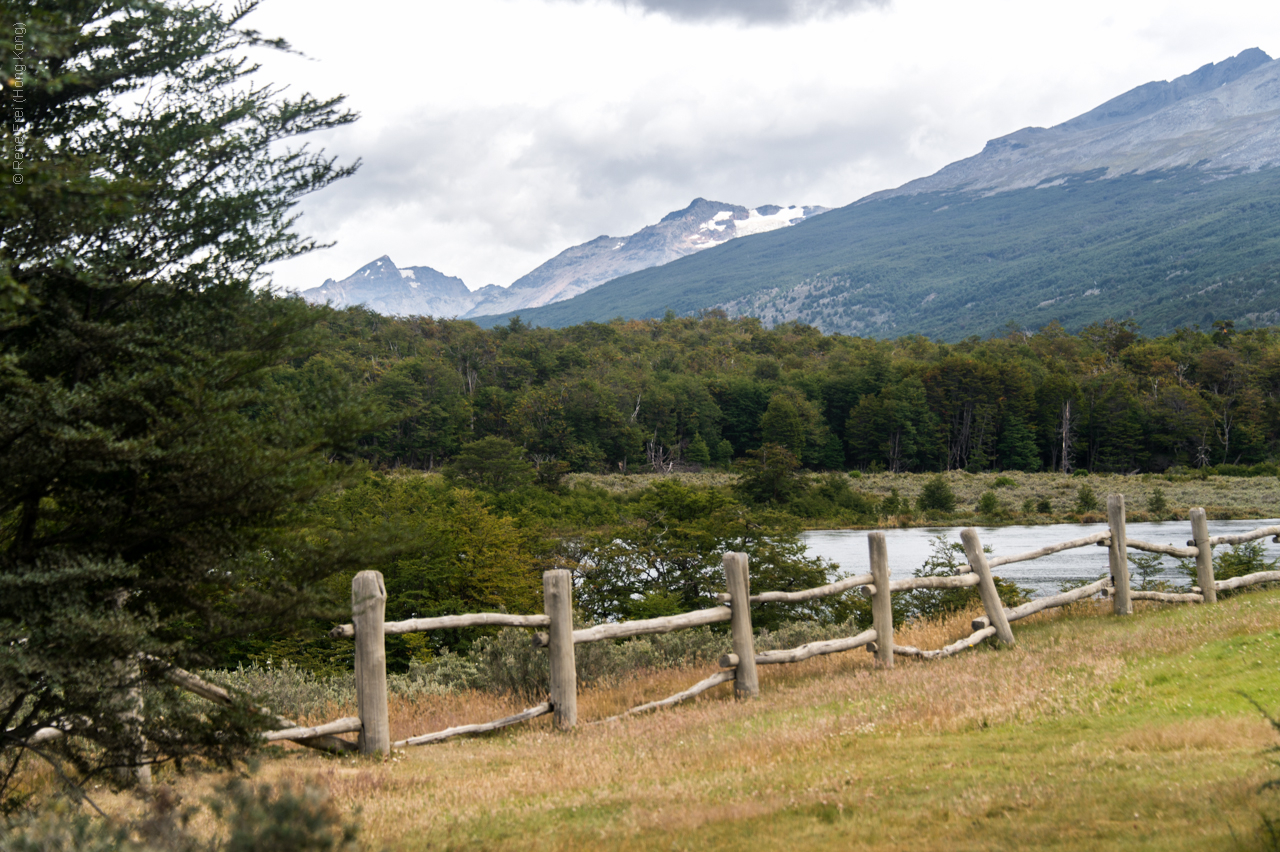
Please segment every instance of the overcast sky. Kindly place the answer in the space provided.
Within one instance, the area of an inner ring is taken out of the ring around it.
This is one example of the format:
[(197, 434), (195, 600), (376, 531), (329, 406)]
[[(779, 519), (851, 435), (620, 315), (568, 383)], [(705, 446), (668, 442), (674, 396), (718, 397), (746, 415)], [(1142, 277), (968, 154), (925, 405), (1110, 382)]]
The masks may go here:
[(567, 247), (601, 235), (627, 235), (700, 197), (738, 204), (817, 204), (836, 207), (929, 173), (980, 150), (986, 140), (1031, 125), (1055, 125), (1143, 82), (1172, 78), (1253, 47), (1280, 54), (1280, 3), (1243, 0), (1071, 0), (417, 0), (266, 0), (247, 24), (288, 40), (308, 58), (264, 55), (264, 79), (318, 95), (344, 94), (362, 119), (313, 141), (345, 160), (363, 159), (360, 173), (304, 200), (300, 230), (337, 245), (273, 268), (276, 285), (301, 290), (348, 274), (384, 253), (401, 266), (425, 265), (462, 278), (472, 289), (491, 283), (506, 285)]

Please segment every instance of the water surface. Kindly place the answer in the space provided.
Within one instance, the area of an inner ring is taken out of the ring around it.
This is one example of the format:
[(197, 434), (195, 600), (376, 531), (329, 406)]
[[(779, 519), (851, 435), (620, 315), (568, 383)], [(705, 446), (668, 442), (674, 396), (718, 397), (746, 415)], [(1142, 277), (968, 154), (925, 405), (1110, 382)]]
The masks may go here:
[[(1033, 597), (1057, 593), (1065, 583), (1083, 580), (1092, 581), (1109, 572), (1107, 548), (1090, 545), (1034, 560), (997, 567), (993, 573), (1032, 590)], [(981, 541), (992, 548), (992, 556), (1013, 555), (1106, 530), (1106, 523), (1026, 526), (977, 527)], [(814, 530), (801, 534), (809, 555), (823, 557), (839, 565), (843, 576), (870, 572), (866, 530)], [(932, 539), (940, 534), (958, 543), (961, 527), (923, 527), (884, 530), (891, 574), (895, 579), (908, 578), (930, 556)], [(1190, 523), (1186, 521), (1127, 523), (1126, 536), (1154, 543), (1184, 546), (1191, 537)], [(1209, 521), (1210, 535), (1236, 534), (1279, 523), (1276, 519), (1255, 520)], [(1177, 569), (1177, 559), (1165, 556), (1160, 578), (1188, 586), (1189, 578)], [(1280, 558), (1280, 546), (1268, 539), (1261, 539), (1268, 559)]]

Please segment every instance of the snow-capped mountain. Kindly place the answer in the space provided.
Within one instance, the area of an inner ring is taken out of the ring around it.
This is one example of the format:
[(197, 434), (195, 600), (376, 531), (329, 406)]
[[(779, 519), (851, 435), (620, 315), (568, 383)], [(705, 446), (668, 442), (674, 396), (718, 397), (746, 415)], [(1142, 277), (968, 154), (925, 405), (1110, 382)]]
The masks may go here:
[(301, 296), (314, 303), (328, 302), (339, 308), (360, 303), (378, 312), (390, 315), (428, 315), (440, 317), (468, 317), (507, 312), (550, 304), (576, 296), (619, 276), (660, 265), (739, 237), (781, 229), (827, 211), (828, 207), (767, 205), (752, 209), (698, 198), (684, 209), (668, 214), (660, 222), (624, 237), (602, 236), (564, 251), (505, 288), (492, 285), (470, 292), (459, 278), (449, 277), (429, 267), (397, 268), (387, 255), (369, 263), (341, 281), (327, 279), (323, 285), (302, 292)]
[(379, 313), (390, 315), (410, 315), (457, 316), (469, 309), (476, 299), (460, 278), (452, 277), (426, 266), (399, 268), (385, 255), (360, 268), (343, 280), (327, 279), (321, 286), (304, 291), (300, 294), (311, 303), (328, 303), (339, 308), (362, 304)]

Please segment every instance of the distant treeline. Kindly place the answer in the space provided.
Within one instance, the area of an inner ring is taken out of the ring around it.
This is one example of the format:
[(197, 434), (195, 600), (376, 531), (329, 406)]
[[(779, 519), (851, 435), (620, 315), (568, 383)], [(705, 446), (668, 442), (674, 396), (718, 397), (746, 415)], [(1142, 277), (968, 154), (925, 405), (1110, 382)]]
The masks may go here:
[(1255, 465), (1280, 456), (1280, 328), (1236, 329), (1227, 322), (1146, 339), (1132, 321), (1095, 324), (1074, 335), (1053, 324), (1032, 333), (1012, 327), (1000, 336), (946, 344), (911, 335), (888, 341), (822, 333), (804, 324), (784, 324), (768, 330), (752, 318), (729, 320), (721, 315), (586, 324), (562, 329), (530, 328), (518, 319), (490, 331), (464, 320), (390, 319), (358, 308), (329, 314), (318, 354), (296, 368), (298, 382), (362, 382), (388, 426), (361, 439), (358, 454), (377, 467), (437, 468), (469, 442), (495, 435), (523, 447), (532, 463), (555, 470), (612, 471), (730, 464), (769, 443), (787, 446), (807, 468), (907, 471), (967, 470), (1162, 471), (1174, 466)]

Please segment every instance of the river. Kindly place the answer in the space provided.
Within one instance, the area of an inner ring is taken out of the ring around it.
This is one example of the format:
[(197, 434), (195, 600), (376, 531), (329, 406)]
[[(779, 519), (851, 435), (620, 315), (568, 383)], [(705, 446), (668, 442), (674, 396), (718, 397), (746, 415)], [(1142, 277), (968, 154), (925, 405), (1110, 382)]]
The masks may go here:
[[(999, 566), (993, 573), (1032, 590), (1033, 597), (1057, 593), (1065, 583), (1083, 580), (1091, 581), (1109, 572), (1107, 549), (1092, 545), (1021, 563)], [(1012, 555), (1040, 548), (1049, 544), (1081, 537), (1107, 529), (1106, 524), (1060, 524), (1058, 525), (977, 527), (981, 541), (992, 548), (993, 556)], [(809, 556), (823, 557), (839, 565), (841, 576), (870, 573), (866, 530), (815, 530), (801, 534)], [(958, 543), (961, 527), (922, 527), (884, 530), (892, 578), (909, 578), (931, 553), (931, 540), (940, 534)], [(1127, 537), (1162, 544), (1185, 545), (1191, 536), (1190, 522), (1185, 521), (1132, 523), (1127, 525)], [(1255, 520), (1209, 521), (1209, 531), (1212, 536), (1245, 532), (1261, 527), (1278, 524), (1280, 520)], [(1165, 556), (1161, 578), (1183, 585), (1189, 584), (1189, 578), (1177, 570), (1177, 560)], [(1280, 547), (1268, 538), (1261, 540), (1269, 560), (1280, 558)]]

